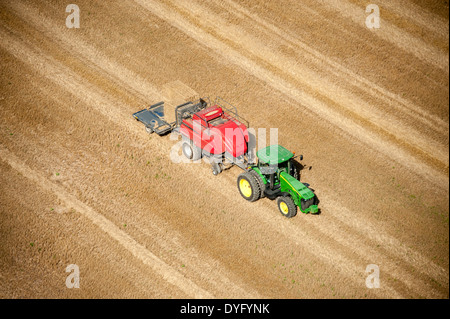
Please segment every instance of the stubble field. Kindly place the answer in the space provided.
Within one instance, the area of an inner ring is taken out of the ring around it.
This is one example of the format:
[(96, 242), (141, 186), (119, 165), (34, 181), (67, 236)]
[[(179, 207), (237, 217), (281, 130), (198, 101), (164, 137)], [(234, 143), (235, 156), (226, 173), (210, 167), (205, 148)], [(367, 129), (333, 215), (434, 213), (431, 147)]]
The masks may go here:
[[(369, 2), (354, 0), (203, 1), (147, 0), (123, 1), (75, 1), (80, 9), (80, 29), (66, 27), (66, 1), (0, 1), (0, 298), (449, 298), (449, 126), (448, 1), (377, 1), (381, 18), (380, 29), (369, 29), (365, 24)], [(300, 180), (311, 185), (320, 200), (321, 213), (286, 219), (278, 212), (275, 202), (265, 199), (250, 204), (241, 197), (235, 183), (241, 169), (235, 167), (214, 177), (207, 164), (172, 163), (169, 152), (177, 142), (168, 136), (149, 135), (131, 115), (143, 107), (169, 98), (182, 100), (184, 96), (167, 95), (167, 83), (186, 85), (202, 96), (220, 96), (237, 106), (241, 115), (255, 128), (267, 129), (278, 128), (278, 143), (304, 156)], [(66, 288), (67, 266), (75, 263), (80, 269), (80, 288)], [(380, 272), (380, 288), (366, 287), (367, 265), (378, 265)]]

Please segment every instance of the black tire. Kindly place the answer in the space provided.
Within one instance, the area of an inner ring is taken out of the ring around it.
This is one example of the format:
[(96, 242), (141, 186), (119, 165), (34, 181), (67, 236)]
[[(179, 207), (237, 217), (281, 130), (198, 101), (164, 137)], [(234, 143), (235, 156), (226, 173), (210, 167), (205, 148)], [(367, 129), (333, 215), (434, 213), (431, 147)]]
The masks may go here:
[(264, 193), (265, 185), (261, 177), (255, 170), (252, 169), (248, 172), (253, 175), (258, 183), (258, 184), (260, 191), (260, 198), (264, 198), (265, 197)]
[(279, 210), (282, 215), (288, 218), (290, 218), (294, 217), (297, 213), (297, 207), (291, 197), (287, 196), (281, 196), (277, 198), (277, 205)]
[(253, 175), (249, 172), (244, 172), (239, 175), (237, 179), (237, 186), (242, 197), (251, 202), (253, 202), (257, 200), (261, 197), (261, 191), (257, 180), (254, 175)]
[(223, 169), (222, 168), (221, 163), (219, 163), (213, 162), (212, 165), (212, 172), (214, 176), (215, 174), (215, 176), (221, 173)]
[(192, 145), (192, 143), (190, 142), (185, 141), (182, 145), (182, 151), (185, 157), (189, 159), (189, 160), (196, 161), (200, 159), (201, 157), (201, 150), (196, 146)]

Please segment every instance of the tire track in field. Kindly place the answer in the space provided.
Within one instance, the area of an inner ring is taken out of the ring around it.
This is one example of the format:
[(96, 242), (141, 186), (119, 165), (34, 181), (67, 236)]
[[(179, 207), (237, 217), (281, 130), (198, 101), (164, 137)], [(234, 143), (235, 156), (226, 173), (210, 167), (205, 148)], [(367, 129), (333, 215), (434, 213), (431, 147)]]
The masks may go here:
[[(253, 21), (253, 26), (263, 33), (270, 34), (270, 39), (276, 39), (278, 42), (301, 52), (304, 57), (316, 65), (319, 65), (348, 84), (356, 86), (376, 99), (380, 99), (385, 103), (401, 112), (406, 116), (409, 116), (426, 125), (428, 129), (437, 131), (442, 134), (447, 134), (449, 127), (449, 123), (417, 106), (412, 102), (405, 99), (398, 95), (359, 75), (338, 62), (331, 59), (317, 50), (309, 46), (289, 30), (281, 29), (267, 21), (231, 0), (225, 0), (221, 2), (215, 1), (216, 4), (222, 6), (223, 9), (231, 12), (240, 19)], [(318, 13), (307, 7), (303, 9), (314, 15), (318, 15)], [(334, 24), (336, 28), (340, 27), (334, 22), (322, 17), (327, 23)]]
[[(327, 211), (327, 215), (330, 218), (329, 223), (316, 222), (306, 218), (305, 223), (309, 224), (331, 237), (337, 242), (350, 247), (363, 259), (369, 260), (376, 264), (380, 265), (384, 273), (395, 278), (401, 278), (403, 284), (414, 293), (426, 291), (426, 298), (442, 298), (442, 290), (440, 291), (429, 285), (435, 281), (448, 287), (449, 283), (449, 275), (448, 271), (412, 249), (406, 247), (396, 238), (386, 234), (366, 220), (362, 219), (328, 195), (321, 196), (321, 208)], [(344, 225), (350, 228), (355, 234), (349, 234), (347, 227), (336, 227), (340, 225)], [(423, 275), (424, 278), (417, 277), (418, 273), (419, 274)], [(371, 242), (365, 243), (366, 239)], [(410, 268), (414, 269), (413, 273)]]
[[(67, 68), (55, 61), (37, 48), (33, 49), (39, 53), (34, 54), (23, 45), (9, 38), (10, 44), (6, 38), (4, 43), (10, 50), (14, 50), (13, 54), (20, 59), (35, 68), (46, 77), (63, 87), (66, 91), (83, 99), (83, 101), (111, 121), (126, 130), (140, 136), (141, 131), (137, 127), (134, 120), (126, 110), (126, 108), (120, 107), (121, 102), (104, 98), (102, 94), (91, 86), (83, 85), (85, 81), (79, 76)], [(206, 273), (213, 273), (217, 274), (216, 281), (211, 284), (218, 287), (216, 291), (225, 291), (233, 293), (237, 296), (243, 295), (255, 297), (258, 293), (245, 288), (230, 279), (230, 274), (216, 268), (206, 269)], [(141, 90), (142, 86), (149, 87), (151, 84), (140, 85), (136, 86), (132, 81), (127, 84), (125, 84), (128, 80), (127, 73), (123, 74), (119, 72), (122, 68), (111, 67), (113, 63), (97, 61), (101, 66), (110, 68), (100, 70), (102, 74), (106, 72), (109, 77), (113, 77), (116, 83), (124, 83), (124, 86), (128, 86), (135, 90)], [(54, 34), (53, 30), (59, 29), (55, 24), (52, 29), (52, 24), (46, 20), (41, 16), (38, 20), (38, 12), (33, 11), (31, 8), (21, 7), (32, 14), (25, 14), (25, 20), (35, 22), (30, 19), (37, 19), (39, 22), (38, 26), (43, 23), (50, 29), (40, 29), (43, 34), (49, 34), (60, 39), (65, 39), (59, 34)], [(84, 51), (83, 41), (76, 41), (70, 37), (60, 44), (68, 47), (71, 52), (76, 52), (79, 57), (88, 61), (95, 58), (89, 55), (90, 50)], [(218, 263), (213, 260), (203, 263), (203, 262), (209, 259), (204, 256), (192, 261), (191, 265), (198, 264), (198, 269), (199, 276), (203, 276), (202, 268), (204, 271), (206, 267), (212, 267)], [(155, 141), (160, 147), (157, 149), (167, 150), (168, 147), (161, 138)], [(28, 54), (23, 53), (18, 57), (19, 52), (28, 52)], [(183, 246), (178, 250), (184, 251)], [(202, 259), (202, 264), (197, 263)], [(77, 93), (83, 92), (82, 96)], [(75, 42), (76, 47), (72, 46)], [(46, 67), (43, 68), (44, 63)]]
[[(236, 24), (230, 25), (220, 17), (211, 13), (209, 9), (198, 4), (194, 0), (187, 3), (177, 3), (176, 6), (189, 13), (192, 21), (196, 21), (204, 30), (208, 30), (208, 26), (215, 24), (214, 32), (221, 38), (231, 42), (234, 47), (238, 47), (240, 52), (245, 51), (247, 56), (252, 55), (266, 65), (275, 67), (282, 78), (288, 77), (287, 81), (292, 83), (299, 82), (298, 86), (305, 87), (309, 94), (313, 95), (317, 92), (338, 107), (350, 112), (350, 116), (366, 123), (366, 126), (374, 126), (373, 130), (379, 132), (384, 136), (393, 136), (396, 143), (406, 144), (417, 153), (424, 155), (445, 169), (448, 165), (449, 154), (445, 146), (438, 143), (433, 139), (425, 137), (423, 133), (418, 131), (413, 127), (405, 125), (392, 117), (386, 117), (385, 112), (369, 104), (351, 92), (342, 88), (339, 84), (329, 80), (292, 59), (276, 53), (267, 45), (244, 31)], [(390, 130), (386, 128), (395, 128), (396, 131)], [(197, 19), (194, 17), (202, 17)]]
[[(339, 258), (334, 258), (334, 256), (329, 253), (327, 254), (323, 252), (321, 252), (321, 256), (326, 256), (327, 258), (325, 259), (329, 260), (333, 260), (334, 259), (343, 261), (346, 265), (352, 264), (349, 262), (344, 258), (345, 259)], [(303, 241), (303, 236), (299, 236), (299, 237), (294, 236), (293, 238), (297, 243)], [(342, 271), (346, 272), (349, 272), (354, 271), (355, 268), (349, 267), (351, 268), (343, 268), (344, 270)], [(290, 230), (297, 232), (298, 234), (298, 229), (292, 229)], [(268, 214), (272, 214), (272, 210), (269, 211)], [(123, 119), (121, 119), (121, 123), (123, 123)], [(168, 146), (166, 145), (165, 145), (163, 146)], [(306, 235), (304, 234), (303, 234), (301, 235)], [(313, 244), (313, 242), (310, 243)]]
[(380, 138), (378, 135), (357, 124), (352, 120), (343, 116), (313, 96), (300, 90), (274, 73), (241, 54), (222, 41), (191, 22), (174, 8), (170, 9), (167, 5), (150, 0), (146, 1), (140, 0), (135, 0), (135, 2), (152, 13), (159, 17), (205, 46), (216, 52), (228, 60), (232, 63), (245, 70), (250, 74), (267, 83), (275, 89), (298, 103), (325, 120), (354, 138), (361, 141), (369, 147), (378, 151), (399, 164), (408, 168), (443, 189), (448, 189), (448, 179), (446, 175), (416, 158), (405, 151)]
[[(327, 219), (303, 216), (300, 212), (298, 217), (307, 227), (300, 226), (285, 220), (279, 221), (273, 216), (274, 206), (273, 202), (265, 202), (249, 203), (249, 205), (259, 205), (268, 213), (260, 216), (266, 227), (272, 227), (274, 231), (290, 238), (296, 244), (302, 243), (308, 247), (315, 247), (317, 256), (327, 262), (331, 261), (343, 273), (357, 282), (358, 278), (364, 278), (363, 268), (369, 263), (379, 264), (385, 277), (383, 287), (389, 292), (391, 297), (405, 298), (402, 294), (386, 284), (387, 278), (399, 280), (408, 292), (412, 294), (424, 295), (428, 298), (442, 298), (442, 292), (429, 285), (434, 281), (448, 286), (448, 272), (444, 269), (414, 250), (405, 247), (400, 241), (348, 209), (338, 202), (335, 195), (331, 193), (322, 195), (320, 207)], [(234, 182), (234, 176), (228, 175), (226, 177), (230, 184)], [(278, 225), (281, 229), (273, 228), (273, 225)], [(303, 229), (313, 230), (313, 233), (307, 232)], [(417, 274), (422, 274), (424, 278), (418, 277)], [(324, 242), (324, 238), (329, 238)]]
[(174, 270), (160, 259), (144, 247), (102, 215), (93, 210), (91, 207), (80, 201), (74, 196), (66, 191), (61, 187), (57, 185), (38, 172), (33, 170), (29, 167), (21, 160), (2, 146), (0, 146), (0, 158), (14, 169), (43, 189), (57, 196), (59, 200), (69, 207), (73, 208), (111, 237), (125, 249), (142, 262), (150, 267), (165, 280), (185, 293), (189, 296), (193, 296), (196, 298), (212, 298), (211, 294), (201, 288), (178, 272)]
[[(122, 111), (120, 107), (116, 107), (114, 101), (107, 100), (92, 88), (84, 85), (82, 79), (68, 69), (52, 59), (46, 56), (36, 48), (32, 49), (28, 46), (22, 44), (0, 29), (1, 46), (20, 60), (31, 66), (44, 76), (66, 89), (69, 92), (75, 95), (79, 92), (85, 92), (81, 97), (87, 105), (91, 105), (94, 109), (119, 126), (130, 132), (135, 132), (136, 128), (133, 121), (128, 122), (122, 120), (130, 115)], [(339, 263), (338, 270), (351, 281), (358, 282), (361, 274), (357, 271), (360, 267), (341, 255), (328, 249), (315, 247), (314, 250), (308, 250), (314, 255), (328, 264), (334, 264), (338, 259)], [(286, 236), (302, 247), (314, 247), (315, 242), (312, 238), (308, 237), (306, 233), (297, 228), (295, 232), (291, 230), (287, 235), (284, 231), (286, 227), (292, 228), (294, 226), (276, 227), (273, 223), (273, 213), (272, 209), (265, 209), (265, 213), (263, 219), (269, 228), (281, 236)], [(224, 197), (235, 195), (234, 189), (228, 189), (223, 192)], [(385, 287), (391, 296), (402, 297), (389, 287)], [(207, 179), (206, 184), (213, 189), (216, 185), (214, 180)], [(229, 281), (235, 287), (226, 287), (231, 291), (240, 287), (236, 282)], [(82, 213), (90, 214), (90, 210), (81, 212)], [(165, 142), (161, 140), (160, 144), (167, 146)], [(79, 208), (88, 209), (81, 204)], [(193, 175), (196, 173), (191, 171), (187, 173)], [(115, 234), (119, 239), (122, 234)], [(248, 292), (246, 296), (252, 296)], [(187, 286), (181, 288), (186, 290)], [(169, 265), (167, 269), (172, 269)], [(39, 51), (35, 54), (33, 51)], [(200, 292), (205, 293), (202, 289)], [(98, 215), (90, 215), (95, 217)]]
[[(107, 70), (110, 72), (115, 72), (112, 70)], [(78, 53), (82, 55), (83, 53), (84, 52), (80, 52)], [(46, 30), (46, 32), (50, 32), (50, 30)], [(80, 44), (78, 41), (78, 46)], [(122, 78), (122, 80), (126, 80), (124, 79)], [(119, 76), (118, 76), (119, 78), (121, 77)], [(81, 47), (82, 49), (82, 46)]]
[[(43, 33), (57, 41), (58, 44), (66, 48), (87, 63), (92, 64), (100, 68), (98, 71), (104, 76), (112, 79), (115, 83), (128, 89), (142, 97), (147, 92), (156, 92), (150, 83), (143, 81), (139, 76), (135, 76), (136, 82), (130, 76), (131, 72), (123, 67), (110, 60), (100, 52), (93, 47), (80, 40), (76, 37), (71, 36), (67, 37), (62, 34), (61, 29), (56, 22), (51, 22), (40, 15), (38, 11), (30, 7), (26, 7), (22, 3), (17, 2), (13, 4), (15, 13), (19, 14), (24, 20), (30, 22)], [(202, 256), (192, 248), (187, 248), (183, 247), (178, 249), (177, 258), (180, 258), (191, 265), (197, 265), (198, 271), (198, 275), (202, 277), (205, 282), (208, 282), (214, 286), (220, 286), (217, 291), (224, 291), (239, 296), (245, 295), (254, 298), (259, 294), (254, 291), (246, 290), (238, 285), (225, 274), (217, 268), (222, 269), (216, 260), (210, 260), (206, 256)], [(107, 108), (111, 109), (111, 105), (117, 105), (117, 103), (112, 101), (105, 101), (101, 113), (107, 116), (111, 121), (122, 126), (126, 123), (133, 123), (131, 115), (118, 108), (112, 112), (104, 113)], [(86, 104), (92, 105), (93, 101), (103, 101), (102, 97), (94, 93), (90, 93), (86, 95), (94, 98)], [(174, 249), (173, 243), (162, 242), (160, 245), (169, 251)], [(211, 278), (205, 277), (205, 274), (215, 274), (215, 282), (211, 282)], [(158, 93), (154, 96), (149, 98), (149, 100), (157, 100), (162, 98)], [(69, 82), (74, 82), (82, 83), (82, 80), (74, 75), (74, 80)], [(78, 92), (87, 92), (85, 88), (80, 87)], [(78, 89), (68, 90), (75, 95)], [(166, 149), (168, 145), (162, 145), (160, 149)], [(132, 130), (136, 127), (127, 126), (128, 130)], [(60, 73), (69, 74), (69, 71), (63, 71)], [(200, 259), (202, 264), (197, 264)], [(197, 256), (195, 259), (191, 256)], [(220, 272), (220, 276), (216, 275)], [(130, 119), (130, 121), (123, 120)]]
[[(82, 84), (84, 81), (70, 70), (61, 65), (36, 48), (32, 49), (16, 40), (0, 29), (1, 46), (20, 60), (34, 68), (44, 76), (74, 95), (78, 95), (87, 105), (91, 105), (93, 108), (112, 122), (129, 132), (136, 133), (136, 127), (134, 121), (131, 117), (123, 108), (117, 107), (117, 101), (109, 100), (105, 99), (101, 94), (96, 92), (93, 88)], [(150, 266), (154, 266), (159, 273), (162, 269), (167, 268), (167, 272), (162, 272), (163, 278), (172, 284), (178, 282), (179, 277), (183, 276), (158, 258), (153, 265), (149, 263), (153, 254), (149, 251), (150, 257), (145, 255), (141, 245), (125, 233), (127, 242), (120, 242), (123, 235), (122, 233), (117, 234), (113, 231), (112, 236), (119, 241), (125, 248), (129, 248), (135, 243), (139, 245), (136, 252), (130, 251), (142, 261)], [(199, 272), (199, 276), (203, 276), (201, 271), (207, 269), (207, 273), (215, 272), (218, 277), (216, 282), (212, 283), (214, 286), (223, 285), (219, 287), (216, 287), (217, 291), (226, 291), (229, 293), (233, 293), (237, 296), (245, 295), (255, 298), (258, 294), (252, 291), (247, 291), (234, 281), (232, 281), (224, 271), (213, 268), (215, 262), (211, 261), (208, 263), (199, 264), (195, 272)], [(212, 294), (197, 286), (188, 279), (180, 281), (181, 289), (198, 298), (213, 298)], [(208, 260), (202, 257), (194, 261), (192, 265), (197, 264), (199, 260)], [(177, 274), (171, 279), (166, 277), (173, 273)], [(105, 218), (105, 224), (108, 220), (100, 214), (100, 217)], [(109, 230), (106, 225), (103, 229)], [(80, 96), (78, 92), (84, 92)], [(97, 215), (90, 214), (90, 217)], [(39, 53), (32, 52), (37, 50)], [(130, 121), (123, 120), (128, 118)], [(183, 251), (184, 247), (179, 249)]]
[[(382, 15), (380, 13), (380, 28), (374, 31), (373, 34), (388, 42), (389, 42), (414, 55), (421, 60), (440, 69), (447, 74), (449, 73), (449, 63), (448, 54), (428, 45), (422, 40), (402, 30), (383, 19)], [(356, 24), (364, 28), (367, 15), (365, 12), (365, 7), (360, 7), (346, 0), (319, 0), (318, 2), (325, 7), (329, 7), (331, 6), (342, 16), (351, 20)]]
[[(318, 223), (325, 222), (321, 220), (316, 223), (309, 223), (309, 227), (302, 227), (294, 222), (304, 223), (307, 218), (303, 218), (295, 220), (287, 219), (279, 214), (274, 214), (276, 209), (272, 201), (266, 201), (260, 200), (256, 202), (242, 201), (241, 205), (244, 211), (248, 211), (252, 209), (259, 212), (257, 214), (258, 224), (262, 224), (264, 229), (268, 229), (273, 233), (277, 234), (277, 237), (282, 236), (289, 239), (290, 245), (294, 244), (298, 247), (306, 250), (325, 264), (330, 265), (345, 278), (354, 285), (364, 287), (365, 269), (367, 263), (359, 258), (355, 258), (355, 251), (365, 260), (367, 256), (374, 255), (368, 250), (362, 249), (357, 246), (351, 246), (341, 237), (333, 235), (333, 228), (317, 227)], [(398, 298), (402, 299), (406, 297), (390, 284), (385, 282), (382, 289), (372, 292), (380, 297)], [(237, 193), (235, 189), (228, 188), (222, 190), (224, 198), (231, 198)], [(235, 184), (235, 176), (229, 174), (223, 177), (230, 182), (228, 184)], [(208, 180), (206, 184), (213, 186), (215, 180)], [(350, 238), (352, 235), (345, 234), (345, 238)], [(334, 220), (328, 220), (329, 226)], [(355, 238), (354, 243), (359, 239)], [(329, 214), (327, 209), (325, 214)], [(250, 216), (246, 218), (256, 218)], [(380, 255), (380, 260), (384, 258)]]
[[(319, 231), (326, 232), (338, 241), (343, 244), (346, 242), (342, 238), (338, 238), (340, 237), (335, 235), (331, 229), (326, 229), (319, 225)], [(436, 266), (431, 272), (431, 276), (433, 276), (439, 279), (442, 279), (442, 269)], [(196, 16), (201, 16), (203, 20), (207, 17), (207, 13), (205, 16), (205, 12), (200, 12), (202, 11), (198, 10), (194, 12)], [(420, 288), (420, 284), (416, 285), (413, 283), (409, 283), (409, 287), (413, 290), (418, 291)], [(365, 248), (360, 249), (360, 256), (367, 255), (367, 251), (372, 250), (367, 247), (363, 247)], [(395, 266), (380, 255), (378, 255), (378, 260), (385, 260), (387, 265)], [(422, 263), (416, 266), (418, 270), (423, 264), (428, 262), (425, 258), (421, 258)], [(353, 242), (358, 244), (358, 238), (355, 238)], [(192, 2), (190, 2), (188, 6), (192, 10)], [(393, 275), (398, 275), (401, 273), (393, 272)], [(392, 240), (389, 242), (397, 242), (399, 241)], [(389, 247), (394, 248), (394, 244)], [(208, 19), (205, 19), (206, 23), (208, 22)], [(209, 20), (210, 23), (213, 20)], [(406, 257), (403, 254), (402, 257)], [(220, 25), (220, 20), (218, 24)], [(436, 270), (436, 273), (433, 272)], [(218, 22), (216, 19), (216, 23)], [(374, 236), (371, 238), (375, 238)], [(383, 238), (386, 239), (386, 237)], [(391, 268), (394, 269), (394, 267)], [(317, 224), (316, 227), (317, 229)], [(437, 295), (439, 294), (434, 294)]]
[(444, 41), (448, 41), (449, 31), (449, 25), (448, 21), (443, 20), (442, 18), (419, 7), (411, 1), (405, 0), (398, 0), (394, 1), (390, 0), (378, 0), (377, 2), (381, 8), (381, 9), (386, 8), (401, 16), (405, 16), (416, 24), (420, 27), (429, 31), (439, 38)]
[(105, 78), (117, 83), (117, 79), (110, 76), (110, 73), (120, 73), (122, 78), (120, 85), (125, 88), (142, 101), (146, 101), (154, 99), (162, 99), (161, 95), (156, 88), (140, 76), (105, 56), (102, 51), (72, 35), (64, 24), (52, 22), (44, 18), (41, 12), (33, 7), (29, 4), (26, 5), (19, 1), (15, 1), (8, 4), (10, 9), (16, 14), (22, 17), (23, 20), (29, 22), (37, 29), (53, 39), (53, 41), (67, 48), (69, 52), (77, 52), (76, 56), (84, 59), (91, 64), (96, 66), (99, 71), (104, 70), (108, 70), (111, 72), (103, 74)]
[[(448, 273), (442, 268), (431, 262), (418, 253), (403, 248), (400, 242), (394, 238), (380, 233), (372, 227), (367, 226), (367, 220), (359, 220), (358, 214), (353, 214), (346, 209), (340, 204), (328, 198), (328, 196), (322, 196), (323, 201), (329, 209), (331, 216), (344, 224), (349, 226), (357, 231), (359, 235), (365, 235), (376, 243), (387, 246), (389, 251), (398, 251), (399, 259), (403, 259), (406, 264), (415, 265), (416, 270), (440, 282), (448, 282)], [(201, 16), (207, 24), (208, 22), (208, 14), (201, 12), (200, 8), (193, 6), (193, 2), (189, 2), (189, 9), (193, 10), (197, 16)], [(249, 16), (249, 13), (241, 10), (240, 13), (245, 12), (247, 17), (252, 18), (252, 20), (265, 26), (270, 27), (265, 22), (254, 17)], [(344, 243), (338, 235), (331, 229), (327, 232), (338, 241)], [(322, 224), (315, 224), (323, 232), (327, 233)], [(223, 24), (219, 17), (214, 21), (219, 25)], [(339, 211), (337, 213), (332, 209), (333, 207)], [(227, 30), (223, 26), (220, 30)], [(322, 57), (323, 60), (329, 60), (325, 57)], [(279, 31), (281, 37), (284, 34)], [(382, 260), (381, 255), (377, 259)], [(384, 263), (390, 263), (387, 259)], [(246, 38), (237, 36), (237, 38)], [(354, 241), (355, 245), (358, 242)], [(273, 34), (271, 31), (269, 34)], [(343, 236), (346, 234), (340, 234)]]

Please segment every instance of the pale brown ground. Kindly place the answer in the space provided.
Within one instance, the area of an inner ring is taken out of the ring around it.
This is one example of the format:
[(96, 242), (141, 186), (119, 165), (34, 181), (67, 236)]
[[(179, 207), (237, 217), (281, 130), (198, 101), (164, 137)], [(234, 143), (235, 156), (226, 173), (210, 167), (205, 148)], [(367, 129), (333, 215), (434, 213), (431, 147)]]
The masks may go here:
[[(67, 29), (65, 1), (0, 1), (1, 81), (0, 106), (0, 298), (415, 298), (449, 298), (448, 160), (449, 156), (448, 3), (443, 1), (378, 1), (382, 18), (380, 30), (369, 30), (364, 26), (366, 2), (354, 0), (204, 1), (75, 1), (81, 10), (81, 29)], [(302, 215), (289, 220), (280, 215), (274, 202), (266, 199), (250, 204), (240, 197), (235, 180), (240, 171), (236, 167), (214, 178), (207, 164), (177, 164), (170, 161), (170, 149), (177, 143), (168, 137), (149, 136), (131, 114), (164, 98), (166, 85), (177, 80), (204, 96), (220, 96), (238, 106), (240, 113), (256, 128), (278, 128), (280, 144), (303, 155), (309, 170), (301, 171), (301, 180), (311, 184), (320, 199), (321, 215)], [(79, 289), (66, 289), (66, 265), (78, 264), (81, 277)], [(365, 283), (369, 263), (380, 266), (380, 289), (368, 289)]]

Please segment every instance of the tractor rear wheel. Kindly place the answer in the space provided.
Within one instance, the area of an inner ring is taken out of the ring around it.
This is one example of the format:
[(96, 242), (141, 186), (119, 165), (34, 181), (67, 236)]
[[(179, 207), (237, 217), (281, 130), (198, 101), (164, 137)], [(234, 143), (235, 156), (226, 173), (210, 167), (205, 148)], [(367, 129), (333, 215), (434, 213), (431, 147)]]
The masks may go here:
[(255, 170), (251, 169), (250, 171), (249, 169), (249, 173), (253, 175), (258, 183), (258, 185), (260, 189), (260, 198), (266, 197), (264, 193), (265, 185), (261, 177)]
[(240, 174), (237, 179), (237, 185), (240, 193), (242, 197), (251, 202), (253, 202), (259, 199), (261, 195), (261, 191), (258, 182), (255, 177), (255, 176), (249, 173), (249, 172), (245, 172), (241, 174)]
[(282, 215), (288, 218), (291, 218), (295, 216), (297, 212), (297, 207), (291, 197), (287, 196), (281, 196), (277, 198), (277, 205)]

